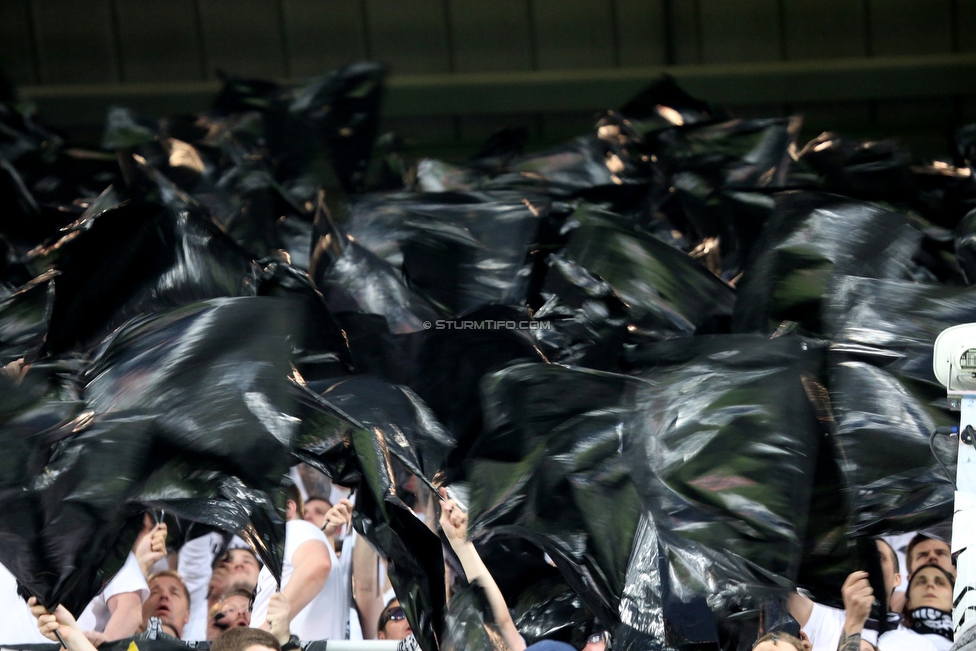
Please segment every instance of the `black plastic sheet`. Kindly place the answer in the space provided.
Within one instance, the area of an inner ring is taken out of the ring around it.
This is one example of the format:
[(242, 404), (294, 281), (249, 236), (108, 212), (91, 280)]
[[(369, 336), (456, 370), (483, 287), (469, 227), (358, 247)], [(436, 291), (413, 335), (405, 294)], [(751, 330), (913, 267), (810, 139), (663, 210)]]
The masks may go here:
[(46, 354), (56, 354), (90, 345), (129, 319), (142, 314), (159, 312), (207, 299), (230, 296), (254, 296), (251, 261), (214, 226), (187, 207), (165, 206), (148, 201), (117, 199), (110, 191), (55, 242), (33, 252), (31, 263), (39, 272), (53, 267), (60, 272), (44, 348)]
[(444, 315), (462, 315), (489, 304), (523, 304), (526, 298), (531, 262), (530, 253), (536, 247), (539, 224), (549, 213), (549, 201), (543, 197), (511, 192), (457, 193), (456, 192), (367, 196), (354, 202), (346, 230), (348, 236), (402, 272), (410, 286), (425, 295)]
[(600, 620), (616, 629), (618, 643), (661, 649), (665, 643), (717, 641), (715, 614), (733, 606), (753, 606), (762, 595), (784, 594), (795, 579), (800, 566), (813, 469), (821, 433), (803, 382), (820, 378), (823, 348), (796, 338), (715, 337), (670, 340), (636, 350), (632, 360), (644, 379), (567, 368), (520, 365), (495, 374), (484, 384), (489, 426), (470, 456), (473, 530), (524, 536), (547, 551), (570, 583)]
[(32, 280), (7, 296), (0, 299), (0, 365), (4, 365), (18, 359), (35, 357), (42, 346), (48, 327), (54, 300), (54, 282), (57, 272), (49, 271)]
[(256, 112), (262, 116), (267, 145), (275, 165), (275, 175), (278, 180), (294, 177), (304, 172), (323, 145), (329, 149), (337, 180), (347, 192), (362, 192), (379, 124), (379, 111), (383, 93), (386, 68), (380, 63), (358, 62), (306, 81), (283, 86), (267, 81), (242, 78), (224, 75), (225, 86), (215, 101), (214, 109), (217, 114), (228, 115)]
[[(976, 321), (976, 290), (869, 278), (841, 277), (831, 287), (827, 317), (831, 339), (830, 391), (836, 417), (837, 439), (843, 451), (842, 469), (855, 489), (853, 533), (875, 535), (897, 531), (915, 531), (951, 517), (954, 487), (929, 449), (929, 438), (937, 428), (958, 422), (948, 409), (944, 387), (937, 382), (932, 371), (933, 346), (937, 335), (950, 326)], [(950, 468), (956, 458), (947, 437), (936, 437), (936, 451)], [(886, 450), (882, 459), (877, 456), (878, 449)]]
[(628, 118), (643, 122), (650, 121), (662, 122), (669, 127), (679, 125), (689, 125), (706, 122), (725, 117), (725, 111), (690, 95), (680, 87), (670, 75), (663, 75), (659, 80), (633, 97), (619, 108), (619, 112)]
[(967, 283), (971, 285), (976, 283), (976, 209), (967, 214), (956, 227), (954, 235), (954, 245), (957, 258)]
[(290, 299), (302, 316), (303, 330), (292, 339), (291, 361), (304, 379), (313, 380), (344, 375), (352, 365), (345, 336), (336, 320), (327, 307), (325, 298), (315, 287), (306, 273), (277, 259), (266, 263), (256, 277), (258, 295)]
[(426, 298), (408, 285), (400, 271), (362, 246), (356, 241), (347, 241), (341, 255), (328, 267), (319, 274), (320, 262), (315, 263), (315, 283), (324, 295), (329, 310), (340, 318), (343, 313), (352, 313), (376, 315), (382, 318), (389, 331), (394, 334), (403, 334), (423, 331), (423, 324), (437, 320), (441, 315)]
[[(382, 487), (389, 484), (390, 475), (367, 472), (364, 477), (370, 488), (358, 493), (353, 525), (389, 560), (388, 575), (399, 600), (406, 612), (412, 632), (424, 651), (439, 650), (438, 636), (443, 629), (446, 598), (443, 556), (439, 538), (392, 492), (381, 493)], [(369, 445), (371, 439), (368, 435), (358, 441), (360, 449)]]
[(569, 239), (560, 253), (548, 255), (548, 271), (540, 293), (545, 302), (534, 315), (551, 326), (533, 332), (549, 358), (555, 361), (614, 371), (624, 368), (623, 349), (634, 340), (655, 340), (728, 330), (735, 300), (735, 291), (697, 261), (653, 236), (632, 227), (625, 218), (584, 203), (569, 217), (563, 228)]
[(429, 484), (454, 442), (418, 397), (408, 390), (371, 377), (356, 377), (332, 382), (324, 381), (309, 386), (295, 385), (294, 390), (301, 396), (303, 419), (296, 443), (296, 456), (327, 474), (337, 483), (358, 487), (354, 525), (389, 561), (389, 575), (415, 636), (426, 651), (439, 649), (437, 639), (442, 630), (445, 599), (443, 559), (439, 540), (398, 497), (394, 461), (401, 463)]
[(609, 283), (615, 293), (628, 307), (630, 324), (653, 333), (663, 332), (676, 335), (689, 335), (702, 329), (722, 330), (721, 326), (709, 324), (731, 316), (735, 295), (732, 289), (699, 264), (684, 254), (648, 235), (622, 227), (615, 215), (590, 207), (581, 207), (570, 219), (565, 228), (572, 230), (563, 255), (567, 259)]
[(765, 228), (740, 286), (732, 324), (735, 331), (772, 332), (784, 321), (793, 321), (808, 332), (819, 333), (825, 331), (822, 319), (822, 298), (827, 292), (831, 279), (838, 275), (856, 275), (876, 278), (909, 279), (913, 270), (912, 258), (923, 236), (909, 224), (907, 217), (879, 205), (817, 192), (793, 191), (777, 195), (774, 219)]
[(477, 584), (467, 585), (453, 594), (445, 618), (445, 627), (440, 638), (440, 647), (446, 651), (508, 651), (508, 647), (491, 619), (491, 610), (483, 590)]
[(395, 386), (371, 376), (356, 376), (335, 381), (311, 383), (308, 387), (318, 393), (339, 411), (354, 420), (356, 424), (371, 432), (377, 443), (402, 463), (413, 474), (432, 482), (450, 450), (455, 446), (455, 441), (439, 423), (433, 413), (414, 392), (405, 387)]
[(272, 298), (254, 297), (235, 299), (217, 299), (156, 316), (138, 318), (117, 331), (100, 350), (85, 374), (87, 404), (99, 414), (138, 410), (152, 415), (167, 444), (187, 456), (209, 459), (228, 474), (240, 477), (250, 486), (266, 489), (278, 486), (289, 465), (289, 447), (298, 423), (290, 413), (290, 398), (285, 381), (290, 371), (288, 337), (297, 328), (290, 303)]
[[(101, 587), (102, 567), (110, 564), (113, 549), (119, 540), (127, 514), (126, 502), (135, 492), (139, 481), (151, 472), (152, 419), (137, 411), (103, 417), (91, 423), (90, 414), (82, 414), (58, 436), (67, 436), (80, 429), (79, 433), (58, 446), (51, 455), (16, 487), (12, 486), (3, 491), (2, 502), (3, 519), (0, 523), (0, 560), (27, 590), (50, 609), (61, 603), (72, 612), (80, 612)], [(104, 481), (106, 468), (112, 468), (113, 482)]]

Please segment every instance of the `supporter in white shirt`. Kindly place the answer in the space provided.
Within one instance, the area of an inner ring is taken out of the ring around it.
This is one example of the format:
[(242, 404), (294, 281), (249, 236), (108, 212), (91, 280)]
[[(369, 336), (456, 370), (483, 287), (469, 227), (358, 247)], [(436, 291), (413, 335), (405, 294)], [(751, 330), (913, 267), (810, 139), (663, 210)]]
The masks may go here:
[(149, 594), (149, 589), (135, 553), (130, 552), (124, 565), (93, 600), (89, 604), (77, 620), (78, 625), (95, 645), (135, 635), (142, 622), (142, 604)]
[(906, 626), (932, 643), (937, 651), (948, 651), (952, 645), (953, 628), (952, 616), (954, 576), (943, 567), (936, 565), (924, 565), (917, 568), (910, 578), (908, 587), (906, 607)]
[[(805, 596), (796, 593), (790, 596), (789, 611), (813, 643), (813, 651), (836, 651), (850, 619), (844, 611), (817, 604)], [(935, 651), (933, 645), (923, 637), (900, 625), (895, 630), (887, 631), (878, 638), (876, 632), (866, 629), (860, 632), (859, 638), (877, 646), (880, 651)], [(901, 581), (897, 557), (892, 548), (883, 539), (876, 539), (885, 588), (889, 597)], [(845, 588), (853, 581), (858, 581), (864, 573), (854, 572), (845, 582)]]
[(218, 603), (228, 590), (242, 588), (253, 590), (257, 582), (261, 565), (256, 556), (239, 537), (232, 538), (226, 551), (217, 559), (224, 546), (224, 536), (218, 533), (210, 533), (186, 542), (180, 551), (178, 570), (190, 594), (190, 619), (184, 630), (182, 639), (186, 641), (199, 641), (207, 639), (208, 614), (213, 606)]
[(0, 644), (8, 645), (32, 643), (33, 644), (50, 642), (38, 630), (37, 623), (25, 601), (17, 593), (17, 583), (15, 578), (4, 566), (0, 564)]
[[(332, 568), (323, 590), (323, 595), (327, 601), (334, 606), (327, 614), (329, 634), (323, 639), (346, 639), (350, 622), (350, 609), (352, 602), (352, 567), (354, 536), (345, 535), (341, 556), (335, 551), (337, 535), (351, 526), (353, 503), (344, 497), (334, 507), (322, 498), (310, 498), (309, 502), (305, 504), (304, 519), (320, 528), (325, 535), (328, 543)], [(328, 508), (322, 509), (327, 504)]]
[(218, 533), (210, 533), (192, 539), (184, 543), (179, 552), (178, 573), (182, 577), (190, 595), (190, 618), (184, 630), (185, 640), (206, 640), (208, 609), (208, 589), (212, 574), (214, 561), (223, 544), (223, 537)]
[[(326, 639), (333, 632), (336, 606), (323, 591), (332, 567), (332, 557), (326, 537), (316, 526), (302, 519), (302, 500), (297, 488), (289, 485), (286, 515), (286, 534), (281, 589), (291, 608), (291, 632), (306, 641)], [(251, 627), (269, 629), (266, 617), (271, 596), (276, 590), (276, 582), (267, 567), (261, 570), (251, 618)]]

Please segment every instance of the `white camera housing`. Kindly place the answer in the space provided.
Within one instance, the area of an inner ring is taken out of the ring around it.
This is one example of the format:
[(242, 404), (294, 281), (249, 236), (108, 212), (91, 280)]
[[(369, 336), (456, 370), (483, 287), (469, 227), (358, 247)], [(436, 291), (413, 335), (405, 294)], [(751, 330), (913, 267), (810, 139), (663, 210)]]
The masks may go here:
[(937, 380), (951, 392), (976, 392), (976, 322), (951, 327), (943, 331), (937, 338), (934, 345), (933, 370)]

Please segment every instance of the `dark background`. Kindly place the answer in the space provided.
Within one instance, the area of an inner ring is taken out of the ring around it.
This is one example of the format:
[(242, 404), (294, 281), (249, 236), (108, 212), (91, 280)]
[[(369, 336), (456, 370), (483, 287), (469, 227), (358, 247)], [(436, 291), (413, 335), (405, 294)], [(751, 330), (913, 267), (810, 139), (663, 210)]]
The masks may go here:
[(454, 158), (468, 152), (496, 128), (512, 123), (529, 127), (533, 149), (586, 131), (594, 111), (619, 104), (666, 67), (691, 92), (729, 107), (740, 117), (805, 113), (804, 138), (828, 128), (852, 135), (901, 137), (919, 156), (945, 155), (947, 133), (976, 118), (976, 0), (0, 0), (0, 64), (25, 98), (36, 102), (46, 122), (68, 129), (89, 142), (97, 142), (106, 106), (117, 102), (153, 115), (203, 110), (216, 90), (215, 70), (275, 79), (295, 78), (320, 73), (355, 59), (368, 58), (389, 62), (392, 70), (384, 130), (394, 130), (413, 141), (424, 153)]

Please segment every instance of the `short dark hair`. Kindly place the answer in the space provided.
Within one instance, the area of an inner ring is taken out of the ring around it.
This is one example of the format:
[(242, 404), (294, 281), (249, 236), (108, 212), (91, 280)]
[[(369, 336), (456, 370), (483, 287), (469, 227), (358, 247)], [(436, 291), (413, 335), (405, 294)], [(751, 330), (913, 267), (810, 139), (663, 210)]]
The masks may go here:
[(403, 606), (399, 602), (399, 598), (395, 596), (387, 602), (378, 619), (377, 631), (383, 631), (386, 625), (389, 621), (389, 614), (392, 606), (395, 602), (399, 608)]
[(801, 641), (797, 638), (787, 633), (779, 631), (774, 631), (766, 634), (759, 638), (754, 644), (752, 648), (754, 649), (760, 644), (767, 641), (771, 641), (775, 644), (779, 641), (783, 641), (794, 646), (799, 651), (803, 651), (803, 646)]
[(906, 570), (910, 572), (912, 571), (912, 554), (916, 546), (928, 540), (937, 540), (944, 543), (949, 547), (948, 543), (932, 536), (927, 535), (923, 533), (918, 533), (910, 541), (906, 549)]
[(231, 597), (237, 596), (245, 598), (249, 600), (254, 596), (254, 590), (250, 589), (244, 583), (239, 583), (232, 586), (221, 595), (219, 603)]
[(147, 579), (147, 586), (150, 586), (156, 579), (166, 577), (175, 579), (179, 584), (183, 591), (189, 605), (191, 602), (191, 597), (188, 589), (178, 572), (173, 570), (164, 570), (152, 574)]
[(223, 549), (221, 553), (216, 556), (212, 564), (212, 568), (216, 569), (221, 563), (228, 562), (231, 558), (233, 552), (238, 550), (246, 552), (252, 555), (257, 562), (259, 567), (264, 566), (260, 558), (254, 550), (248, 547), (236, 546), (238, 547), (227, 547)]
[(260, 629), (240, 627), (229, 629), (218, 636), (211, 646), (211, 651), (242, 651), (252, 645), (259, 644), (280, 651), (281, 647), (277, 639), (270, 633)]
[(296, 513), (298, 518), (304, 518), (304, 505), (301, 493), (298, 487), (293, 483), (289, 483), (285, 488), (286, 499), (295, 502), (296, 506)]
[(885, 539), (881, 537), (877, 537), (875, 540), (884, 544), (888, 548), (894, 570), (896, 574), (900, 574), (900, 562), (897, 553), (892, 546)]

